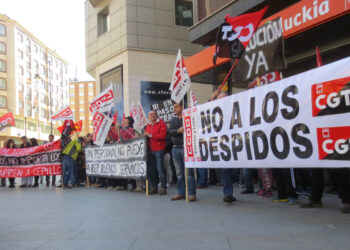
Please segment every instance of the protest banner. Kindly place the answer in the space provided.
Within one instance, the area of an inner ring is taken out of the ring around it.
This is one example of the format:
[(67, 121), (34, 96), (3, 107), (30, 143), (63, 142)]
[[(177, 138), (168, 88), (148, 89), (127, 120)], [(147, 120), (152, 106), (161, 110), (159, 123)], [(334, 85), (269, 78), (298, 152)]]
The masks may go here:
[(68, 105), (67, 107), (60, 111), (59, 111), (50, 118), (53, 120), (73, 120), (73, 114), (71, 109)]
[(154, 104), (152, 104), (151, 109), (157, 113), (158, 117), (162, 119), (165, 123), (169, 123), (170, 121), (173, 117), (177, 117), (174, 112), (174, 108), (173, 106), (175, 102), (173, 100), (169, 99), (169, 100), (162, 101), (158, 103)]
[(1, 131), (8, 127), (15, 126), (16, 126), (15, 121), (13, 115), (13, 113), (11, 112), (8, 113), (0, 117), (0, 131)]
[(286, 64), (284, 56), (284, 43), (282, 29), (281, 19), (278, 18), (258, 28), (251, 38), (247, 47), (235, 69), (232, 74), (235, 82), (247, 82), (257, 76), (262, 76), (268, 73), (281, 70), (286, 68)]
[(252, 89), (185, 110), (183, 114), (184, 124), (185, 163), (186, 167), (211, 168), (254, 168), (269, 167), (273, 168), (310, 167), (350, 167), (350, 148), (349, 144), (350, 132), (350, 57), (285, 79), (277, 82)]
[(97, 96), (91, 101), (89, 109), (92, 114), (93, 114), (97, 111), (101, 112), (101, 113), (110, 111), (114, 103), (114, 97), (113, 88), (111, 84), (110, 86)]
[(103, 114), (97, 111), (96, 111), (93, 117), (92, 123), (93, 129), (93, 143), (99, 146), (103, 146), (107, 136), (110, 128), (113, 121), (110, 117)]
[(190, 97), (189, 108), (194, 107), (198, 105), (198, 103), (197, 99), (194, 94), (193, 91), (190, 91)]
[(21, 177), (38, 176), (57, 175), (61, 175), (62, 171), (61, 158), (61, 149), (60, 140), (56, 141), (39, 146), (27, 148), (19, 149), (14, 149), (0, 148), (0, 178), (12, 178)]
[(173, 75), (171, 84), (169, 88), (169, 89), (172, 93), (171, 95), (171, 99), (175, 101), (176, 103), (180, 103), (183, 98), (185, 95), (191, 84), (191, 82), (187, 69), (184, 64), (184, 60), (181, 53), (181, 50), (179, 49), (176, 60)]
[(147, 144), (146, 137), (142, 136), (143, 137), (138, 137), (125, 142), (121, 142), (116, 144), (109, 144), (99, 147), (93, 146), (85, 148), (86, 172), (87, 175), (92, 176), (112, 178), (145, 178), (147, 174)]
[(143, 128), (147, 125), (147, 119), (143, 109), (139, 101), (137, 104), (132, 103), (131, 109), (130, 110), (130, 114), (131, 116), (134, 120), (134, 129), (139, 132), (141, 132)]

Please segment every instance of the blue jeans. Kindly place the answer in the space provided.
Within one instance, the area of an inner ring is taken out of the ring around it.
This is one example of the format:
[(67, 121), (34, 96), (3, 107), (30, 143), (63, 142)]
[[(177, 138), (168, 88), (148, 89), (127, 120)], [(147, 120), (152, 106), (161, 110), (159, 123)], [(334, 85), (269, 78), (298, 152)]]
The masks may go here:
[(221, 169), (221, 179), (223, 187), (223, 190), (224, 196), (232, 196), (233, 192), (233, 179), (234, 169), (226, 168), (225, 169)]
[(75, 166), (75, 162), (72, 158), (68, 156), (64, 156), (62, 162), (63, 185), (65, 185), (65, 187), (68, 183), (70, 179), (71, 181), (71, 183), (74, 184), (76, 183), (75, 179), (74, 170)]
[[(173, 159), (177, 175), (177, 181), (178, 179), (177, 185), (177, 189), (178, 195), (185, 196), (185, 175), (184, 152), (184, 148), (178, 147), (173, 147), (172, 152)], [(196, 195), (196, 184), (194, 174), (194, 169), (189, 167), (188, 172), (188, 189), (189, 195)]]
[(166, 188), (166, 175), (164, 167), (164, 159), (165, 151), (161, 150), (162, 151), (151, 151), (150, 154), (150, 169), (149, 174), (150, 172), (150, 179), (149, 177), (151, 189), (152, 188), (157, 188), (159, 178), (161, 185), (162, 188)]
[(250, 191), (254, 191), (253, 178), (253, 172), (254, 170), (250, 168), (244, 168), (243, 171), (244, 177), (245, 189)]
[(198, 168), (197, 171), (197, 183), (198, 185), (203, 186), (207, 185), (207, 181), (208, 169), (204, 168)]

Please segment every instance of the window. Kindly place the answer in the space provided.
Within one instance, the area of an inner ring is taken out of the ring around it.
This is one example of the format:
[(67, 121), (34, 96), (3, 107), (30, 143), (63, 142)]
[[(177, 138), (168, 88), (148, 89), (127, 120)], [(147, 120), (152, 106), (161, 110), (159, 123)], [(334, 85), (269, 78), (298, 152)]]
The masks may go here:
[(184, 0), (175, 0), (175, 9), (176, 25), (189, 27), (193, 25), (193, 10), (192, 1)]
[(23, 35), (20, 33), (18, 33), (18, 40), (19, 42), (23, 42)]
[(85, 93), (81, 92), (80, 91), (79, 96), (84, 96), (84, 94)]
[(7, 101), (6, 97), (2, 96), (0, 96), (0, 108), (6, 108), (7, 106)]
[(26, 65), (27, 69), (30, 69), (31, 67), (31, 57), (27, 55), (26, 58)]
[(109, 31), (110, 29), (110, 24), (109, 11), (108, 7), (98, 13), (97, 22), (98, 20), (98, 36), (99, 36)]
[(93, 96), (93, 91), (90, 91), (88, 92), (89, 96)]
[(71, 89), (74, 89), (75, 87), (72, 83), (70, 86)]
[(0, 35), (2, 36), (6, 36), (6, 28), (4, 24), (0, 24)]
[(45, 74), (46, 73), (45, 70), (45, 66), (41, 64), (40, 67), (40, 69), (39, 70), (41, 74)]
[(22, 66), (20, 64), (18, 67), (18, 74), (21, 76), (25, 75), (24, 74), (24, 70)]
[(16, 127), (20, 129), (24, 129), (24, 120), (20, 120), (15, 118), (15, 121)]
[(74, 97), (75, 95), (74, 91), (73, 93), (72, 91), (70, 94), (70, 97)]
[(20, 50), (18, 50), (18, 58), (23, 59), (23, 52)]
[(27, 125), (28, 123), (28, 129), (31, 131), (37, 131), (37, 123), (35, 123), (28, 121)]
[(39, 65), (37, 60), (34, 60), (34, 68), (36, 72), (39, 72)]
[(84, 104), (84, 100), (80, 100), (79, 103), (80, 104)]
[(84, 88), (84, 84), (80, 84), (79, 87), (80, 88)]
[[(19, 103), (19, 108), (22, 109), (24, 108), (24, 103), (25, 102), (21, 101)], [(16, 124), (17, 126), (17, 123)]]
[(80, 108), (80, 112), (83, 113), (84, 113), (84, 108)]
[(30, 54), (31, 50), (31, 42), (29, 38), (27, 38), (26, 43), (26, 52), (29, 52)]
[(74, 105), (75, 103), (75, 101), (70, 101), (70, 105)]
[(26, 77), (27, 79), (31, 79), (31, 72), (29, 71), (26, 72)]
[(5, 78), (0, 78), (0, 90), (6, 90), (7, 88), (7, 83)]
[(0, 59), (0, 72), (6, 72), (6, 62), (5, 61)]
[(0, 42), (0, 54), (6, 54), (6, 44), (4, 42)]
[(93, 88), (93, 84), (91, 83), (89, 83), (88, 86), (88, 88)]
[(38, 53), (38, 47), (35, 43), (33, 46), (35, 54), (36, 53)]

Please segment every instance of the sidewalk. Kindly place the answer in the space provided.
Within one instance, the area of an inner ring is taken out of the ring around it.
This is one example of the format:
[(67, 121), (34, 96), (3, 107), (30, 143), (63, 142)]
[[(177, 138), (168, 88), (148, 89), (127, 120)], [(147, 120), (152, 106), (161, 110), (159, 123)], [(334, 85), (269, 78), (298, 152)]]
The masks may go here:
[(42, 186), (38, 188), (14, 189), (0, 188), (1, 205), (0, 222), (0, 249), (143, 249), (260, 249), (350, 249), (350, 215), (339, 213), (340, 202), (336, 195), (325, 195), (324, 208), (301, 209), (287, 204), (274, 203), (270, 200), (258, 198), (253, 194), (240, 195), (241, 188), (236, 189), (234, 194), (239, 201), (229, 205), (223, 203), (221, 187), (211, 186), (206, 189), (198, 190), (197, 202), (187, 204), (183, 201), (170, 201), (171, 196), (175, 194), (175, 186), (171, 187), (166, 196), (154, 195), (147, 197), (142, 193), (133, 193), (125, 191), (116, 191), (97, 188), (80, 188), (67, 190)]

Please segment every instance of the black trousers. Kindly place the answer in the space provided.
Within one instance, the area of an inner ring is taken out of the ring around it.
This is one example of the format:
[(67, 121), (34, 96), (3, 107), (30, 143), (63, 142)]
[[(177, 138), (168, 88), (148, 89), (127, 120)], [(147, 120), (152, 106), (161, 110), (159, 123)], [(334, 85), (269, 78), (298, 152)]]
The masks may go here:
[(314, 202), (321, 202), (323, 194), (324, 185), (323, 184), (323, 169), (321, 168), (313, 168), (311, 169), (312, 179), (312, 190), (310, 200)]
[(337, 186), (338, 186), (338, 190), (339, 196), (340, 197), (343, 204), (350, 204), (350, 190), (349, 173), (350, 169), (348, 168), (331, 168), (333, 169), (328, 169), (329, 173), (333, 176)]
[(8, 178), (10, 185), (14, 185), (15, 181), (15, 178)]
[(296, 191), (292, 184), (291, 176), (289, 168), (274, 168), (273, 170), (272, 168), (273, 177), (275, 181), (277, 187), (278, 197), (279, 199), (296, 198)]

